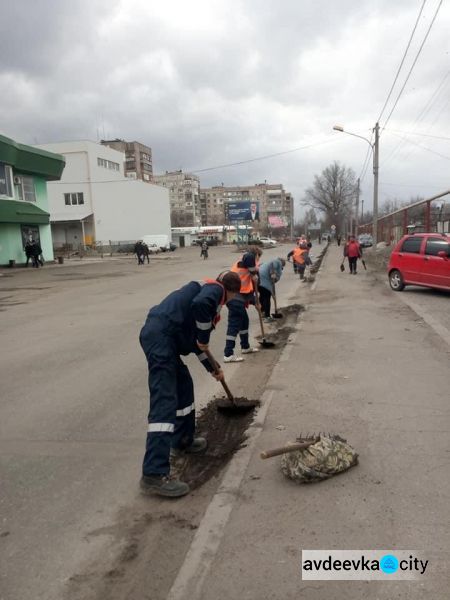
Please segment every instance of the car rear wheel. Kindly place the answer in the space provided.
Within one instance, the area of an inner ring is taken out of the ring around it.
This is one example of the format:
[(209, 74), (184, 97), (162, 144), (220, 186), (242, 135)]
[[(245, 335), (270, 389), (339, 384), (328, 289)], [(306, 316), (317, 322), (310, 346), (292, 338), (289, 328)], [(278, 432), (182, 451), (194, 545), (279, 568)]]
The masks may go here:
[(390, 286), (393, 291), (401, 291), (403, 290), (405, 286), (402, 275), (401, 275), (400, 271), (396, 270), (394, 270), (390, 272), (389, 276), (389, 280)]

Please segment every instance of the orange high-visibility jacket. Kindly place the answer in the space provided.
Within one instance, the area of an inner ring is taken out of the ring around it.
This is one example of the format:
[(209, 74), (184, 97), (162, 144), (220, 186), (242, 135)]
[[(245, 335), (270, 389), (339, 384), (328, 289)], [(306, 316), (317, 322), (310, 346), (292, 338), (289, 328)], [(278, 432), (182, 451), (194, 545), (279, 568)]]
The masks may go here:
[(252, 276), (250, 272), (247, 268), (238, 266), (240, 259), (231, 267), (231, 271), (232, 271), (238, 274), (241, 280), (241, 284), (240, 293), (244, 294), (253, 293), (253, 285)]
[(293, 250), (293, 256), (294, 262), (301, 265), (305, 264), (305, 259), (308, 252), (308, 250), (297, 247)]

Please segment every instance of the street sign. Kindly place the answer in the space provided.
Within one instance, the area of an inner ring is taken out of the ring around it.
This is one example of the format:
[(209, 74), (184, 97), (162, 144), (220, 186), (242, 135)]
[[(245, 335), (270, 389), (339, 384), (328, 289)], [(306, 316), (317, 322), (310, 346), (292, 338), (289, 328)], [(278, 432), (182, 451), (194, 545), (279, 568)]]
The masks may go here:
[(331, 225), (331, 230), (334, 231), (336, 230), (336, 226), (334, 225), (335, 224)]

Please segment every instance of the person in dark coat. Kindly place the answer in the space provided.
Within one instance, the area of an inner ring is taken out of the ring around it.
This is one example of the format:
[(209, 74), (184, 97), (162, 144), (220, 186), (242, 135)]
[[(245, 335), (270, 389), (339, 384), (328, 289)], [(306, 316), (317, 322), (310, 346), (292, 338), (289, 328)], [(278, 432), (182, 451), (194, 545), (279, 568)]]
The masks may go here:
[(150, 253), (148, 245), (144, 242), (142, 242), (141, 245), (141, 256), (142, 264), (146, 263), (145, 262), (145, 259), (147, 259), (147, 263), (149, 264), (149, 257)]
[(140, 343), (148, 362), (150, 401), (146, 447), (142, 469), (141, 488), (143, 492), (170, 497), (184, 496), (190, 491), (188, 484), (179, 480), (170, 478), (170, 453), (198, 454), (207, 450), (206, 438), (195, 437), (195, 414), (193, 381), (188, 369), (181, 359), (181, 355), (196, 354), (203, 365), (217, 380), (223, 380), (223, 373), (220, 369), (216, 372), (205, 353), (208, 349), (210, 335), (220, 318), (220, 309), (227, 302), (232, 300), (239, 291), (241, 283), (238, 274), (228, 271), (219, 275), (217, 279), (204, 282), (192, 281), (169, 295), (161, 303), (150, 310), (140, 334)]
[(143, 242), (140, 240), (135, 243), (133, 254), (134, 253), (137, 257), (138, 262), (137, 264), (139, 265), (144, 264), (144, 253)]
[(25, 267), (28, 267), (28, 264), (30, 260), (31, 260), (33, 267), (34, 265), (33, 252), (33, 248), (34, 240), (30, 239), (28, 239), (26, 243), (24, 248), (26, 256), (26, 262)]
[(39, 242), (35, 240), (32, 243), (31, 249), (31, 253), (33, 262), (33, 267), (38, 268), (44, 264), (40, 257), (42, 253), (42, 248)]

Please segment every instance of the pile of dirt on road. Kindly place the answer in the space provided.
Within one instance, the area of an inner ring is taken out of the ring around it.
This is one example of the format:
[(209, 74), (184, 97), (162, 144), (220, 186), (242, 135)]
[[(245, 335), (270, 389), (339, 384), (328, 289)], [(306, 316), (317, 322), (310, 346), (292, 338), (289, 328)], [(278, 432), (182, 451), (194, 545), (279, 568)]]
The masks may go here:
[(246, 431), (253, 419), (253, 411), (237, 414), (223, 414), (217, 410), (218, 399), (214, 399), (202, 410), (197, 420), (196, 429), (197, 434), (204, 437), (208, 440), (208, 449), (204, 455), (183, 455), (172, 459), (171, 471), (188, 484), (193, 489), (197, 488), (217, 474), (224, 465), (229, 462), (235, 452), (245, 444), (246, 436)]
[(314, 261), (313, 264), (310, 269), (311, 274), (313, 274), (317, 273), (320, 267), (328, 248), (328, 243), (321, 251), (317, 257)]
[[(247, 430), (253, 420), (256, 408), (248, 412), (235, 414), (223, 413), (217, 410), (217, 405), (224, 398), (213, 398), (205, 408), (200, 412), (196, 422), (196, 433), (208, 440), (208, 449), (204, 455), (183, 455), (172, 458), (171, 472), (184, 481), (193, 489), (197, 488), (216, 475), (231, 459), (235, 452), (245, 445)], [(278, 322), (277, 330), (267, 335), (275, 343), (273, 360), (277, 360), (277, 355), (281, 352), (289, 337), (295, 330), (292, 326), (300, 313), (305, 307), (296, 303), (279, 309), (283, 316)], [(240, 403), (247, 399), (239, 398)]]
[(378, 247), (376, 251), (372, 248), (363, 250), (363, 257), (365, 261), (367, 266), (371, 271), (385, 274), (386, 272), (393, 246), (388, 246)]

